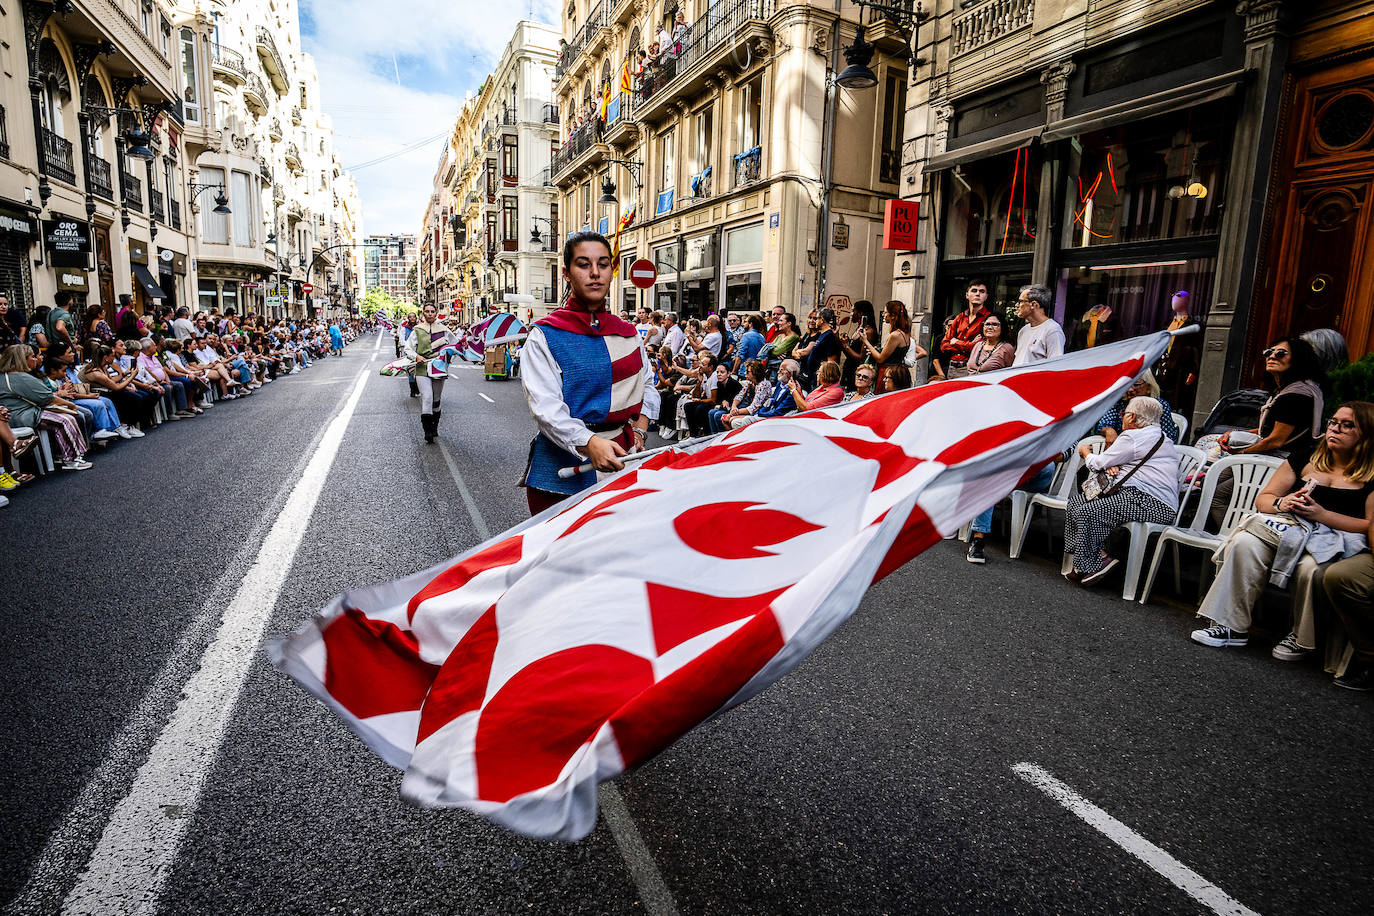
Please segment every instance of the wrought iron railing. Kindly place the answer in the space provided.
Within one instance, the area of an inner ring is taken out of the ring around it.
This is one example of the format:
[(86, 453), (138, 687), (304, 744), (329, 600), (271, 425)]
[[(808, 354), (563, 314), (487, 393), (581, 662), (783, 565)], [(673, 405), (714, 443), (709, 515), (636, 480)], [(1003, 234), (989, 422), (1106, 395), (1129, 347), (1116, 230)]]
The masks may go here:
[(658, 63), (646, 68), (636, 93), (636, 105), (640, 104), (663, 91), (678, 77), (691, 71), (710, 53), (733, 39), (748, 21), (769, 19), (773, 15), (776, 0), (718, 0), (690, 26), (682, 41), (661, 50)]
[(175, 230), (179, 230), (182, 228), (181, 205), (179, 201), (169, 198), (167, 202), (168, 213), (171, 227)]
[(588, 122), (572, 134), (553, 157), (551, 168), (554, 177), (558, 176), (568, 168), (574, 160), (590, 149), (596, 139), (596, 123)]
[(122, 199), (124, 206), (140, 213), (144, 212), (144, 207), (141, 181), (135, 176), (123, 171), (121, 178)]
[(738, 188), (750, 184), (759, 180), (761, 172), (761, 147), (756, 147), (733, 157), (734, 174), (734, 187)]
[(543, 107), (543, 114), (542, 118), (544, 124), (558, 124), (560, 119), (558, 106), (555, 104), (545, 104)]
[(111, 166), (109, 162), (89, 152), (86, 158), (89, 171), (89, 189), (92, 194), (106, 200), (114, 201), (114, 191)]
[(560, 55), (559, 61), (555, 69), (555, 80), (560, 79), (573, 65), (600, 31), (610, 25), (610, 11), (603, 0), (595, 5), (582, 25)]
[(76, 182), (72, 143), (59, 136), (47, 128), (42, 128), (42, 150), (46, 174), (71, 184)]
[(235, 50), (216, 44), (213, 47), (213, 63), (215, 68), (231, 71), (241, 79), (246, 79), (248, 74), (243, 55)]
[(1033, 0), (991, 0), (954, 20), (951, 29), (952, 55), (956, 56), (975, 50), (1031, 23), (1034, 10)]
[(10, 156), (10, 148), (8, 138), (5, 110), (4, 106), (0, 106), (0, 157), (8, 159)]
[(150, 218), (165, 222), (166, 218), (163, 193), (155, 188), (149, 187), (149, 210)]

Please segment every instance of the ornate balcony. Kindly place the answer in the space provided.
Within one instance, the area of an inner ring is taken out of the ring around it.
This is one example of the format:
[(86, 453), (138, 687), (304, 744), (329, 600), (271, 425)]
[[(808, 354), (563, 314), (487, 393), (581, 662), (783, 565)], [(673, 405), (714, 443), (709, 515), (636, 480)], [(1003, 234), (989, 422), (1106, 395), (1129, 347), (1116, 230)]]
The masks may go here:
[(72, 143), (59, 136), (47, 128), (43, 128), (41, 142), (43, 159), (46, 175), (74, 185), (76, 181)]
[(94, 154), (88, 153), (86, 159), (88, 170), (88, 186), (91, 193), (95, 196), (114, 203), (115, 197), (112, 175), (112, 169), (110, 163)]
[(139, 179), (127, 172), (122, 172), (121, 177), (122, 197), (124, 206), (138, 213), (144, 213), (142, 185)]
[(593, 122), (589, 122), (573, 133), (554, 156), (551, 166), (552, 174), (555, 181), (567, 174), (575, 163), (596, 146), (596, 131), (597, 125)]
[(973, 51), (1031, 24), (1034, 11), (1033, 0), (992, 0), (954, 20), (951, 30), (951, 55), (957, 56)]
[(149, 187), (149, 209), (150, 219), (166, 222), (166, 218), (163, 194), (155, 188)]
[(260, 116), (266, 114), (268, 110), (266, 89), (262, 79), (255, 72), (248, 72), (244, 89), (244, 101), (248, 108), (256, 115)]
[(646, 71), (635, 92), (634, 107), (638, 118), (651, 120), (666, 109), (669, 102), (703, 86), (706, 77), (715, 72), (731, 54), (750, 47), (751, 42), (772, 42), (772, 34), (766, 23), (776, 9), (776, 0), (717, 0), (708, 11), (691, 25), (677, 55), (663, 54), (658, 65)]
[(243, 85), (247, 79), (248, 73), (242, 53), (215, 43), (212, 47), (213, 71), (215, 77), (223, 80), (233, 86)]
[(258, 26), (256, 30), (256, 47), (265, 71), (275, 90), (280, 94), (284, 95), (290, 88), (287, 68), (271, 33), (266, 27)]
[(284, 187), (282, 183), (278, 182), (273, 184), (273, 199), (276, 204), (280, 204), (285, 202), (286, 198)]
[(740, 188), (758, 181), (761, 175), (761, 147), (755, 147), (733, 157), (734, 177), (734, 188)]
[(589, 56), (588, 52), (602, 43), (609, 33), (610, 15), (606, 6), (606, 0), (601, 0), (593, 8), (570, 42), (564, 48), (555, 69), (555, 83), (561, 81), (564, 77), (577, 75), (586, 64)]
[(286, 147), (284, 155), (287, 166), (293, 171), (298, 173), (303, 170), (303, 166), (300, 152), (298, 146), (293, 142), (289, 142)]
[(302, 121), (302, 113), (299, 106), (293, 106), (291, 112), (292, 124), (299, 125)]
[(175, 230), (179, 230), (182, 228), (181, 205), (179, 201), (169, 197), (167, 201), (167, 208), (171, 227)]
[(279, 141), (283, 139), (282, 127), (280, 119), (273, 117), (268, 127), (268, 134), (271, 140), (275, 141)]

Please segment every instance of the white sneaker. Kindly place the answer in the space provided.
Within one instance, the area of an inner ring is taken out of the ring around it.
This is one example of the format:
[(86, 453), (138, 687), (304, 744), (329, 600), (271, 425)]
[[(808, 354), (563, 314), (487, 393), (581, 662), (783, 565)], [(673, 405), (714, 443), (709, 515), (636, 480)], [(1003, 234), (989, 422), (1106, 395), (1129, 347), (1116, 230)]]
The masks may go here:
[(78, 471), (91, 468), (93, 465), (89, 462), (82, 459), (78, 459), (72, 461), (59, 463), (59, 468), (66, 471)]
[(0, 509), (9, 505), (9, 500), (7, 496), (0, 494)]
[(128, 440), (134, 438), (127, 424), (122, 424), (116, 431), (120, 438)]
[(119, 436), (118, 432), (113, 430), (100, 430), (95, 432), (92, 436), (92, 441), (105, 441)]
[(126, 427), (132, 438), (143, 438), (146, 434), (137, 427), (131, 426)]

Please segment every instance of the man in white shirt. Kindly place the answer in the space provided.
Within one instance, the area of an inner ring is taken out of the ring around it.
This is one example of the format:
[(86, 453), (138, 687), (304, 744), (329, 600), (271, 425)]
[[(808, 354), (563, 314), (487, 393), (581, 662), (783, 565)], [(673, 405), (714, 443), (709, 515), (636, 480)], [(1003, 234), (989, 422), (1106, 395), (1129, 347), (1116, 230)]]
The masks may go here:
[(686, 343), (686, 334), (678, 323), (676, 312), (667, 312), (664, 317), (664, 325), (665, 331), (664, 344), (670, 348), (670, 352), (675, 356), (679, 354)]
[(1049, 360), (1063, 355), (1065, 347), (1065, 337), (1061, 326), (1049, 316), (1053, 309), (1054, 301), (1052, 292), (1042, 285), (1032, 284), (1021, 288), (1017, 302), (1017, 315), (1027, 322), (1018, 333), (1016, 352), (1013, 367)]
[(654, 329), (650, 321), (650, 310), (646, 307), (640, 306), (637, 311), (637, 317), (635, 327), (641, 338), (647, 344), (650, 335)]
[(172, 328), (177, 340), (186, 341), (196, 336), (196, 328), (189, 317), (189, 309), (183, 305), (176, 311), (176, 318), (172, 323)]

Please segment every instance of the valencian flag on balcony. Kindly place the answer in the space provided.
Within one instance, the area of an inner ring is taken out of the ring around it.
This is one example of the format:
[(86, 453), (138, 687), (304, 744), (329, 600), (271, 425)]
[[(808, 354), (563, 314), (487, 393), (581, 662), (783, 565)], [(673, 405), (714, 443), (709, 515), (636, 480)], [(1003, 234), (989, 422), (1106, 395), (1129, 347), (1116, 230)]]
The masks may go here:
[(1167, 333), (1072, 353), (1055, 361), (955, 380), (747, 426), (692, 452), (662, 452), (449, 561), (394, 582), (345, 592), (293, 634), (268, 646), (274, 663), (324, 702), (380, 756), (403, 771), (402, 797), (421, 806), (466, 808), (529, 837), (576, 840), (595, 827), (598, 784), (652, 758), (697, 725), (751, 698), (791, 670), (857, 608), (867, 588), (1004, 496), (1031, 472), (1074, 443), (1165, 348)]
[(626, 57), (621, 67), (619, 82), (619, 90), (626, 93), (630, 92), (632, 88), (631, 75), (631, 66), (629, 57)]
[(617, 276), (620, 267), (621, 233), (633, 223), (636, 217), (637, 209), (637, 200), (623, 213), (617, 224), (613, 240), (611, 256), (613, 278)]

